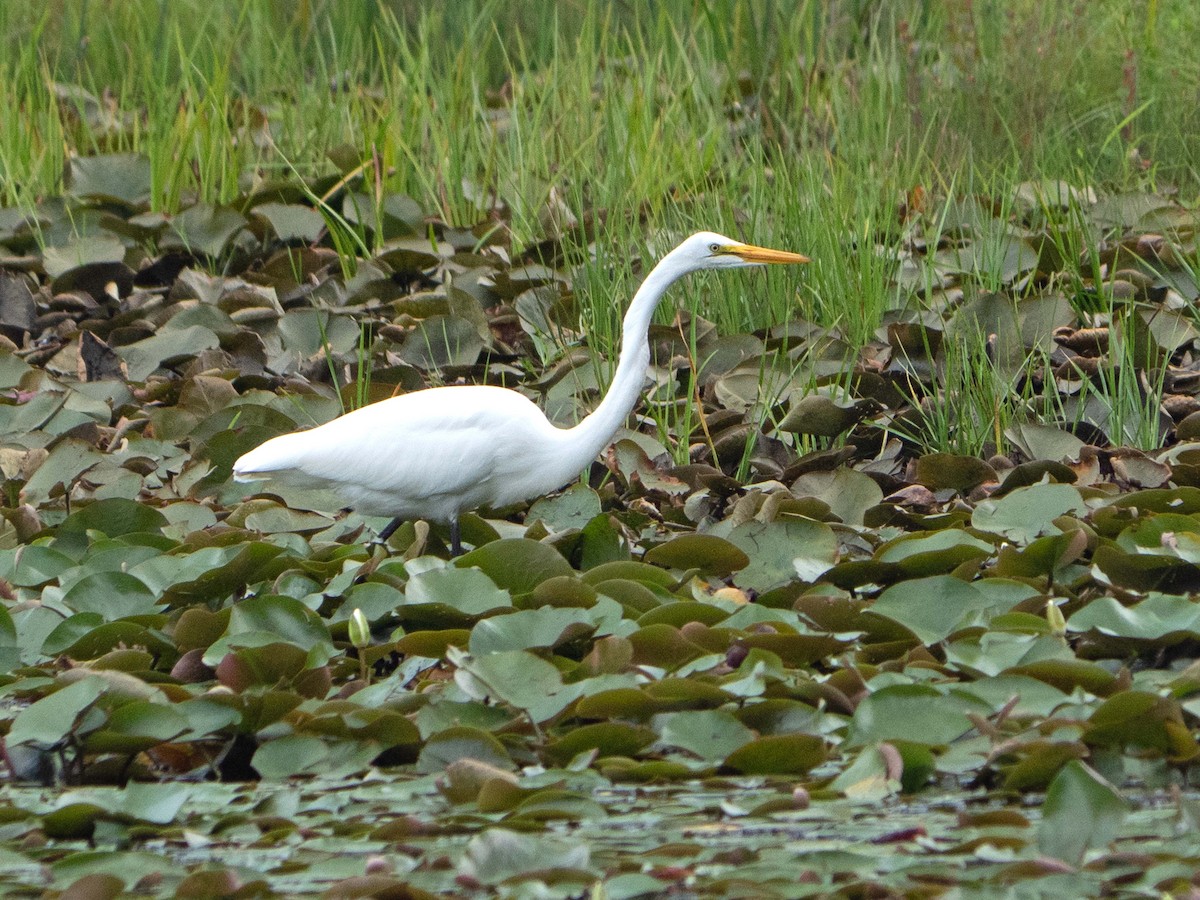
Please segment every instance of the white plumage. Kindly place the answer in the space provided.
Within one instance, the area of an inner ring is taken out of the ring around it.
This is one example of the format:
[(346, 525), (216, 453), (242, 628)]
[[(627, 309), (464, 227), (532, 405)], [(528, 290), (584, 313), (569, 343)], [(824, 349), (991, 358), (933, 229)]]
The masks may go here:
[(316, 428), (275, 437), (237, 460), (233, 468), (237, 481), (275, 480), (304, 489), (331, 490), (345, 505), (366, 514), (395, 517), (381, 536), (384, 540), (402, 520), (420, 518), (449, 523), (454, 554), (459, 552), (458, 518), (461, 512), (483, 506), (499, 507), (543, 494), (570, 482), (606, 446), (640, 397), (649, 357), (647, 334), (652, 315), (665, 290), (682, 275), (701, 269), (807, 262), (803, 255), (746, 245), (708, 231), (691, 236), (661, 260), (640, 286), (623, 321), (622, 351), (611, 386), (596, 410), (573, 428), (563, 430), (551, 424), (536, 404), (513, 390), (489, 386), (443, 387), (413, 392), (363, 407)]

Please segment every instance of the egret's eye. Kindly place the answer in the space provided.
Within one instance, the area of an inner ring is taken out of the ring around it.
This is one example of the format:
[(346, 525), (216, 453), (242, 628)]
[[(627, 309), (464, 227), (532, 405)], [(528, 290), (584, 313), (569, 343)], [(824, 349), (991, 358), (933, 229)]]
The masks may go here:
[(711, 243), (709, 247), (710, 252), (714, 254), (719, 254), (722, 250), (721, 244), (715, 243)]

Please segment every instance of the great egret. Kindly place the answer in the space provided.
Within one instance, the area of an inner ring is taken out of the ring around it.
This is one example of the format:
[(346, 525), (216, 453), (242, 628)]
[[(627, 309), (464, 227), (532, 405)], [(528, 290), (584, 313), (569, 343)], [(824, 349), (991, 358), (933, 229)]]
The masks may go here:
[(517, 391), (493, 386), (450, 386), (411, 392), (363, 407), (316, 428), (275, 437), (238, 459), (232, 468), (237, 481), (272, 479), (304, 489), (329, 489), (346, 505), (365, 514), (395, 517), (379, 536), (384, 541), (404, 520), (418, 518), (449, 523), (453, 556), (461, 552), (458, 515), (482, 505), (497, 507), (538, 496), (568, 483), (596, 458), (631, 412), (641, 392), (650, 358), (647, 336), (652, 315), (667, 287), (691, 271), (809, 261), (800, 254), (748, 245), (711, 232), (699, 232), (686, 239), (655, 266), (636, 293), (623, 320), (623, 340), (618, 364), (608, 391), (594, 411), (572, 429), (552, 426), (538, 406)]

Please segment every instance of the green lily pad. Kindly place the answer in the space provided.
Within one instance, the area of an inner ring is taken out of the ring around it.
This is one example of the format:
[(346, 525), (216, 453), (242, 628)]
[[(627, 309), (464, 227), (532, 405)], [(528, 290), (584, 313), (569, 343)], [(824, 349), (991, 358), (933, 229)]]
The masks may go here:
[(554, 548), (535, 541), (523, 539), (506, 539), (489, 543), (458, 558), (454, 563), (461, 568), (477, 567), (498, 586), (513, 595), (529, 593), (548, 578), (575, 574), (570, 565)]
[(87, 722), (87, 730), (92, 730), (103, 722), (103, 718), (88, 715), (104, 692), (104, 681), (97, 677), (83, 679), (65, 687), (35, 702), (17, 714), (5, 739), (7, 746), (14, 747), (26, 744), (47, 748), (55, 746)]
[(987, 713), (986, 707), (966, 698), (943, 694), (928, 685), (890, 685), (872, 693), (861, 701), (855, 710), (848, 740), (852, 747), (879, 741), (900, 740), (931, 746), (946, 745), (961, 737), (974, 726), (968, 717), (967, 712)]
[(83, 613), (90, 612), (97, 613), (109, 620), (159, 612), (163, 607), (153, 591), (141, 581), (133, 576), (122, 572), (99, 572), (84, 577), (75, 583), (63, 597), (64, 604), (74, 611)]
[(460, 726), (446, 729), (430, 737), (425, 743), (417, 764), (418, 771), (429, 773), (439, 772), (458, 760), (471, 759), (507, 770), (512, 769), (512, 762), (500, 741), (489, 733), (477, 728)]
[(477, 569), (448, 567), (443, 569), (434, 569), (414, 575), (406, 585), (403, 602), (407, 612), (411, 612), (413, 607), (430, 607), (432, 612), (442, 608), (468, 618), (484, 615), (494, 611), (511, 607), (512, 601), (509, 591), (501, 588), (484, 572)]
[(1064, 515), (1077, 515), (1086, 513), (1086, 507), (1077, 487), (1065, 484), (1040, 484), (1016, 489), (1001, 498), (980, 502), (972, 517), (972, 526), (980, 530), (1001, 535), (1019, 544), (1027, 544), (1043, 534), (1058, 533), (1053, 520)]
[(1092, 769), (1081, 762), (1074, 760), (1064, 766), (1048, 789), (1042, 818), (1038, 830), (1038, 845), (1040, 850), (1048, 855), (1073, 865), (1081, 861), (1088, 850), (1107, 847), (1130, 809), (1117, 790)]
[(737, 573), (733, 581), (738, 587), (762, 592), (793, 580), (815, 581), (837, 561), (837, 540), (832, 530), (824, 523), (800, 519), (789, 519), (768, 523), (750, 523), (738, 526), (722, 536), (746, 554), (750, 562)]
[(571, 528), (582, 528), (601, 512), (600, 497), (591, 489), (579, 483), (571, 486), (558, 495), (539, 499), (532, 504), (526, 516), (526, 522), (531, 523), (540, 519), (552, 528), (559, 531)]
[(65, 187), (75, 196), (111, 203), (121, 203), (131, 207), (135, 207), (149, 200), (152, 180), (151, 160), (143, 154), (100, 154), (89, 156), (71, 156), (66, 167)]
[(1066, 624), (1072, 631), (1085, 631), (1092, 629), (1111, 636), (1154, 641), (1174, 634), (1178, 640), (1188, 636), (1200, 638), (1200, 606), (1188, 597), (1156, 593), (1152, 593), (1145, 599), (1131, 606), (1124, 606), (1113, 597), (1099, 597), (1071, 616)]
[(587, 610), (575, 608), (543, 608), (530, 610), (516, 611), (489, 617), (476, 624), (471, 631), (469, 649), (472, 654), (480, 654), (538, 648), (553, 648), (561, 644), (590, 635), (597, 628), (592, 616)]
[(58, 533), (87, 531), (93, 529), (111, 537), (117, 537), (133, 533), (158, 532), (169, 523), (167, 518), (159, 511), (142, 503), (122, 498), (113, 498), (93, 502), (75, 511), (62, 522)]
[(983, 483), (998, 480), (995, 471), (984, 461), (977, 458), (944, 453), (923, 454), (916, 462), (916, 481), (934, 490), (949, 489), (966, 492)]
[(222, 256), (236, 235), (247, 225), (246, 219), (235, 210), (227, 207), (216, 207), (206, 203), (198, 203), (186, 208), (172, 219), (172, 229), (182, 247), (189, 252), (212, 258)]
[(960, 629), (974, 625), (986, 625), (992, 614), (1006, 611), (1019, 600), (1015, 596), (991, 595), (972, 584), (950, 576), (934, 576), (903, 581), (886, 589), (867, 611), (867, 615), (882, 616), (900, 624), (910, 631), (924, 644), (932, 644), (944, 639)]
[(724, 763), (727, 768), (749, 775), (787, 775), (804, 774), (823, 762), (826, 756), (825, 741), (817, 735), (790, 734), (759, 737), (741, 746), (726, 757)]
[(649, 550), (644, 556), (645, 562), (675, 569), (695, 569), (705, 573), (724, 576), (745, 568), (751, 559), (738, 547), (719, 537), (697, 533), (678, 536)]
[(546, 754), (559, 765), (565, 765), (581, 753), (594, 751), (600, 756), (632, 756), (655, 740), (656, 734), (653, 730), (645, 727), (617, 722), (602, 722), (576, 727), (560, 738), (549, 743), (545, 750)]
[(754, 740), (754, 734), (731, 713), (725, 710), (697, 710), (666, 713), (656, 716), (652, 721), (652, 725), (659, 734), (659, 745), (685, 750), (706, 762), (716, 762), (724, 759), (737, 750)]

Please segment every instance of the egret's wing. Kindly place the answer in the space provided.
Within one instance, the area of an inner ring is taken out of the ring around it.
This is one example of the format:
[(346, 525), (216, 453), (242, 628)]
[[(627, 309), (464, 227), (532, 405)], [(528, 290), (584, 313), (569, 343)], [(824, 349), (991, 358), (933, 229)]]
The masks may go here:
[(366, 511), (394, 514), (421, 507), (433, 498), (468, 496), (478, 491), (480, 484), (496, 476), (502, 458), (521, 454), (531, 429), (546, 421), (535, 405), (515, 392), (499, 388), (467, 387), (417, 392), (368, 406), (310, 431), (286, 435), (268, 442), (239, 460), (234, 469), (242, 479), (266, 474), (296, 484), (331, 488), (349, 504)]

